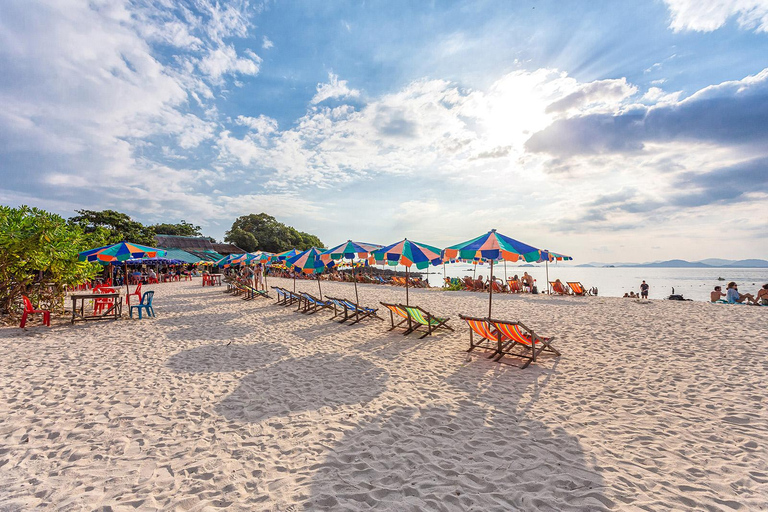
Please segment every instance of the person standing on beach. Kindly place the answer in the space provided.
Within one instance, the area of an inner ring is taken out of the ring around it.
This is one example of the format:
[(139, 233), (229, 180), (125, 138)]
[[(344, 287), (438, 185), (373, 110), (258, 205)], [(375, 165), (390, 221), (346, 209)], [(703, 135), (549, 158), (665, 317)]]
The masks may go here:
[(641, 285), (640, 286), (641, 294), (641, 298), (647, 299), (648, 298), (649, 286), (646, 282), (647, 281), (643, 280)]

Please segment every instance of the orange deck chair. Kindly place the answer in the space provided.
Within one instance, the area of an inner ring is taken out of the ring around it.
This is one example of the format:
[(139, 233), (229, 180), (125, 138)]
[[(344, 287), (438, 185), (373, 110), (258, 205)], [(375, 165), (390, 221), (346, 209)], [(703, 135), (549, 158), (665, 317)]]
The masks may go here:
[[(410, 318), (406, 310), (400, 305), (396, 304), (392, 304), (379, 302), (389, 310), (390, 314), (391, 323), (392, 327), (389, 329), (390, 331), (396, 328), (400, 327), (406, 322), (408, 322), (408, 326), (406, 328), (409, 332), (411, 329), (411, 325)], [(402, 318), (396, 325), (395, 321), (395, 316)]]
[(574, 294), (574, 295), (581, 296), (586, 296), (588, 293), (580, 282), (567, 282), (568, 286), (570, 287)]
[(559, 295), (568, 295), (568, 293), (565, 287), (561, 282), (559, 283), (556, 281), (550, 281), (549, 283), (554, 293), (558, 294)]
[[(488, 358), (492, 358), (497, 355), (502, 348), (501, 341), (501, 337), (498, 332), (493, 329), (486, 318), (481, 318), (459, 315), (460, 318), (466, 322), (470, 330), (470, 346), (467, 352), (471, 352), (476, 348), (482, 348), (488, 350), (493, 350), (493, 353)], [(475, 335), (479, 336), (479, 341), (475, 342)]]
[(499, 361), (504, 355), (508, 355), (522, 358), (527, 360), (521, 369), (526, 368), (531, 362), (535, 362), (540, 353), (543, 351), (551, 352), (558, 356), (562, 355), (550, 343), (555, 337), (544, 338), (539, 336), (523, 324), (518, 322), (489, 319), (489, 324), (503, 337), (502, 342), (495, 360)]

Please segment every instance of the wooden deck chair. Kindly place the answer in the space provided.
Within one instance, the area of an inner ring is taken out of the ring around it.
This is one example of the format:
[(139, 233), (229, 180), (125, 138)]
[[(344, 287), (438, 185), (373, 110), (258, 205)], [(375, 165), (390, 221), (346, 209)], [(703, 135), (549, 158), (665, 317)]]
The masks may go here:
[(574, 295), (581, 296), (585, 296), (588, 294), (586, 290), (580, 282), (567, 282), (568, 286), (570, 287), (573, 292)]
[[(555, 337), (546, 338), (540, 337), (524, 324), (517, 322), (489, 319), (490, 324), (502, 337), (502, 343), (495, 360), (499, 361), (504, 355), (508, 355), (522, 358), (527, 360), (522, 369), (526, 368), (531, 362), (535, 362), (539, 354), (543, 351), (551, 352), (558, 356), (562, 355), (550, 343)], [(519, 348), (523, 351), (514, 351)]]
[(441, 328), (445, 328), (454, 331), (451, 327), (447, 325), (449, 318), (447, 317), (443, 318), (437, 317), (417, 306), (411, 306), (399, 305), (404, 309), (405, 309), (411, 321), (410, 323), (412, 327), (403, 334), (407, 335), (415, 331), (421, 326), (427, 327), (427, 332), (420, 337), (420, 340), (429, 335)]
[(348, 309), (348, 310), (352, 312), (351, 318), (355, 320), (348, 325), (353, 325), (367, 318), (373, 317), (383, 321), (383, 319), (377, 315), (378, 309), (371, 308), (365, 307), (353, 302), (348, 300), (343, 300), (344, 303)]
[(300, 295), (302, 299), (297, 310), (306, 314), (313, 314), (323, 309), (332, 308), (333, 304), (329, 301), (322, 300), (308, 293), (302, 292)]
[(337, 320), (337, 322), (342, 323), (349, 319), (348, 309), (343, 299), (336, 298), (334, 297), (326, 296), (326, 299), (332, 303), (335, 314), (331, 317), (332, 321), (343, 314), (343, 318), (341, 320)]
[[(390, 314), (391, 321), (391, 325), (390, 331), (402, 326), (405, 322), (409, 323), (406, 329), (410, 332), (411, 328), (411, 324), (409, 315), (403, 307), (397, 304), (391, 304), (380, 302), (380, 304), (384, 306), (389, 310)], [(396, 316), (403, 319), (396, 324), (395, 319)]]
[(270, 287), (274, 290), (275, 290), (276, 296), (276, 305), (284, 305), (287, 301), (287, 295), (283, 289), (279, 287), (275, 286)]
[[(470, 352), (477, 348), (481, 348), (494, 351), (488, 358), (492, 358), (498, 354), (501, 349), (501, 336), (490, 325), (487, 318), (480, 318), (458, 315), (463, 320), (465, 320), (470, 330), (470, 347), (466, 352)], [(475, 334), (480, 337), (479, 341), (475, 342), (474, 336)]]
[(508, 282), (508, 286), (510, 293), (518, 293), (522, 292), (522, 284), (518, 281), (514, 279), (509, 279)]
[(562, 283), (558, 283), (557, 281), (550, 281), (549, 283), (551, 287), (553, 292), (559, 295), (568, 295), (567, 289), (565, 287)]

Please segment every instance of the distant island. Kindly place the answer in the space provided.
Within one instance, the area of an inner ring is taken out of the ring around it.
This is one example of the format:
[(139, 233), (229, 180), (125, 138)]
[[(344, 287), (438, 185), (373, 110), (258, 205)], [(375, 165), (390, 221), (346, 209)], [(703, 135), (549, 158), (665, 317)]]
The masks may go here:
[(614, 267), (655, 268), (745, 268), (768, 269), (768, 260), (758, 259), (730, 260), (712, 258), (694, 262), (678, 259), (646, 263), (593, 263), (576, 265), (576, 267), (599, 267), (608, 268)]

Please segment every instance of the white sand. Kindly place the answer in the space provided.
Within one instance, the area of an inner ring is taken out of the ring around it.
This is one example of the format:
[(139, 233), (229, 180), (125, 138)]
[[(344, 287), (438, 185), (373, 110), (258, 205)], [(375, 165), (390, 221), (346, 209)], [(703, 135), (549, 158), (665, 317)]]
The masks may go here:
[[(201, 288), (198, 281), (155, 286), (156, 319), (70, 325), (59, 320), (52, 328), (0, 329), (0, 509), (5, 510), (151, 510), (516, 510), (768, 510), (768, 413), (766, 409), (766, 376), (768, 372), (768, 308), (602, 298), (497, 297), (493, 316), (522, 320), (544, 335), (553, 335), (562, 358), (546, 357), (526, 369), (492, 362), (476, 351), (467, 362), (468, 333), (458, 313), (485, 315), (487, 294), (412, 290), (411, 302), (451, 318), (455, 332), (424, 339), (388, 331), (385, 322), (370, 321), (351, 327), (331, 322), (327, 313), (305, 316), (267, 300), (243, 301), (223, 293), (221, 288)], [(405, 300), (402, 287), (359, 286), (363, 304)], [(323, 283), (325, 293), (354, 297), (352, 284)], [(298, 288), (315, 293), (316, 282), (298, 282)]]

